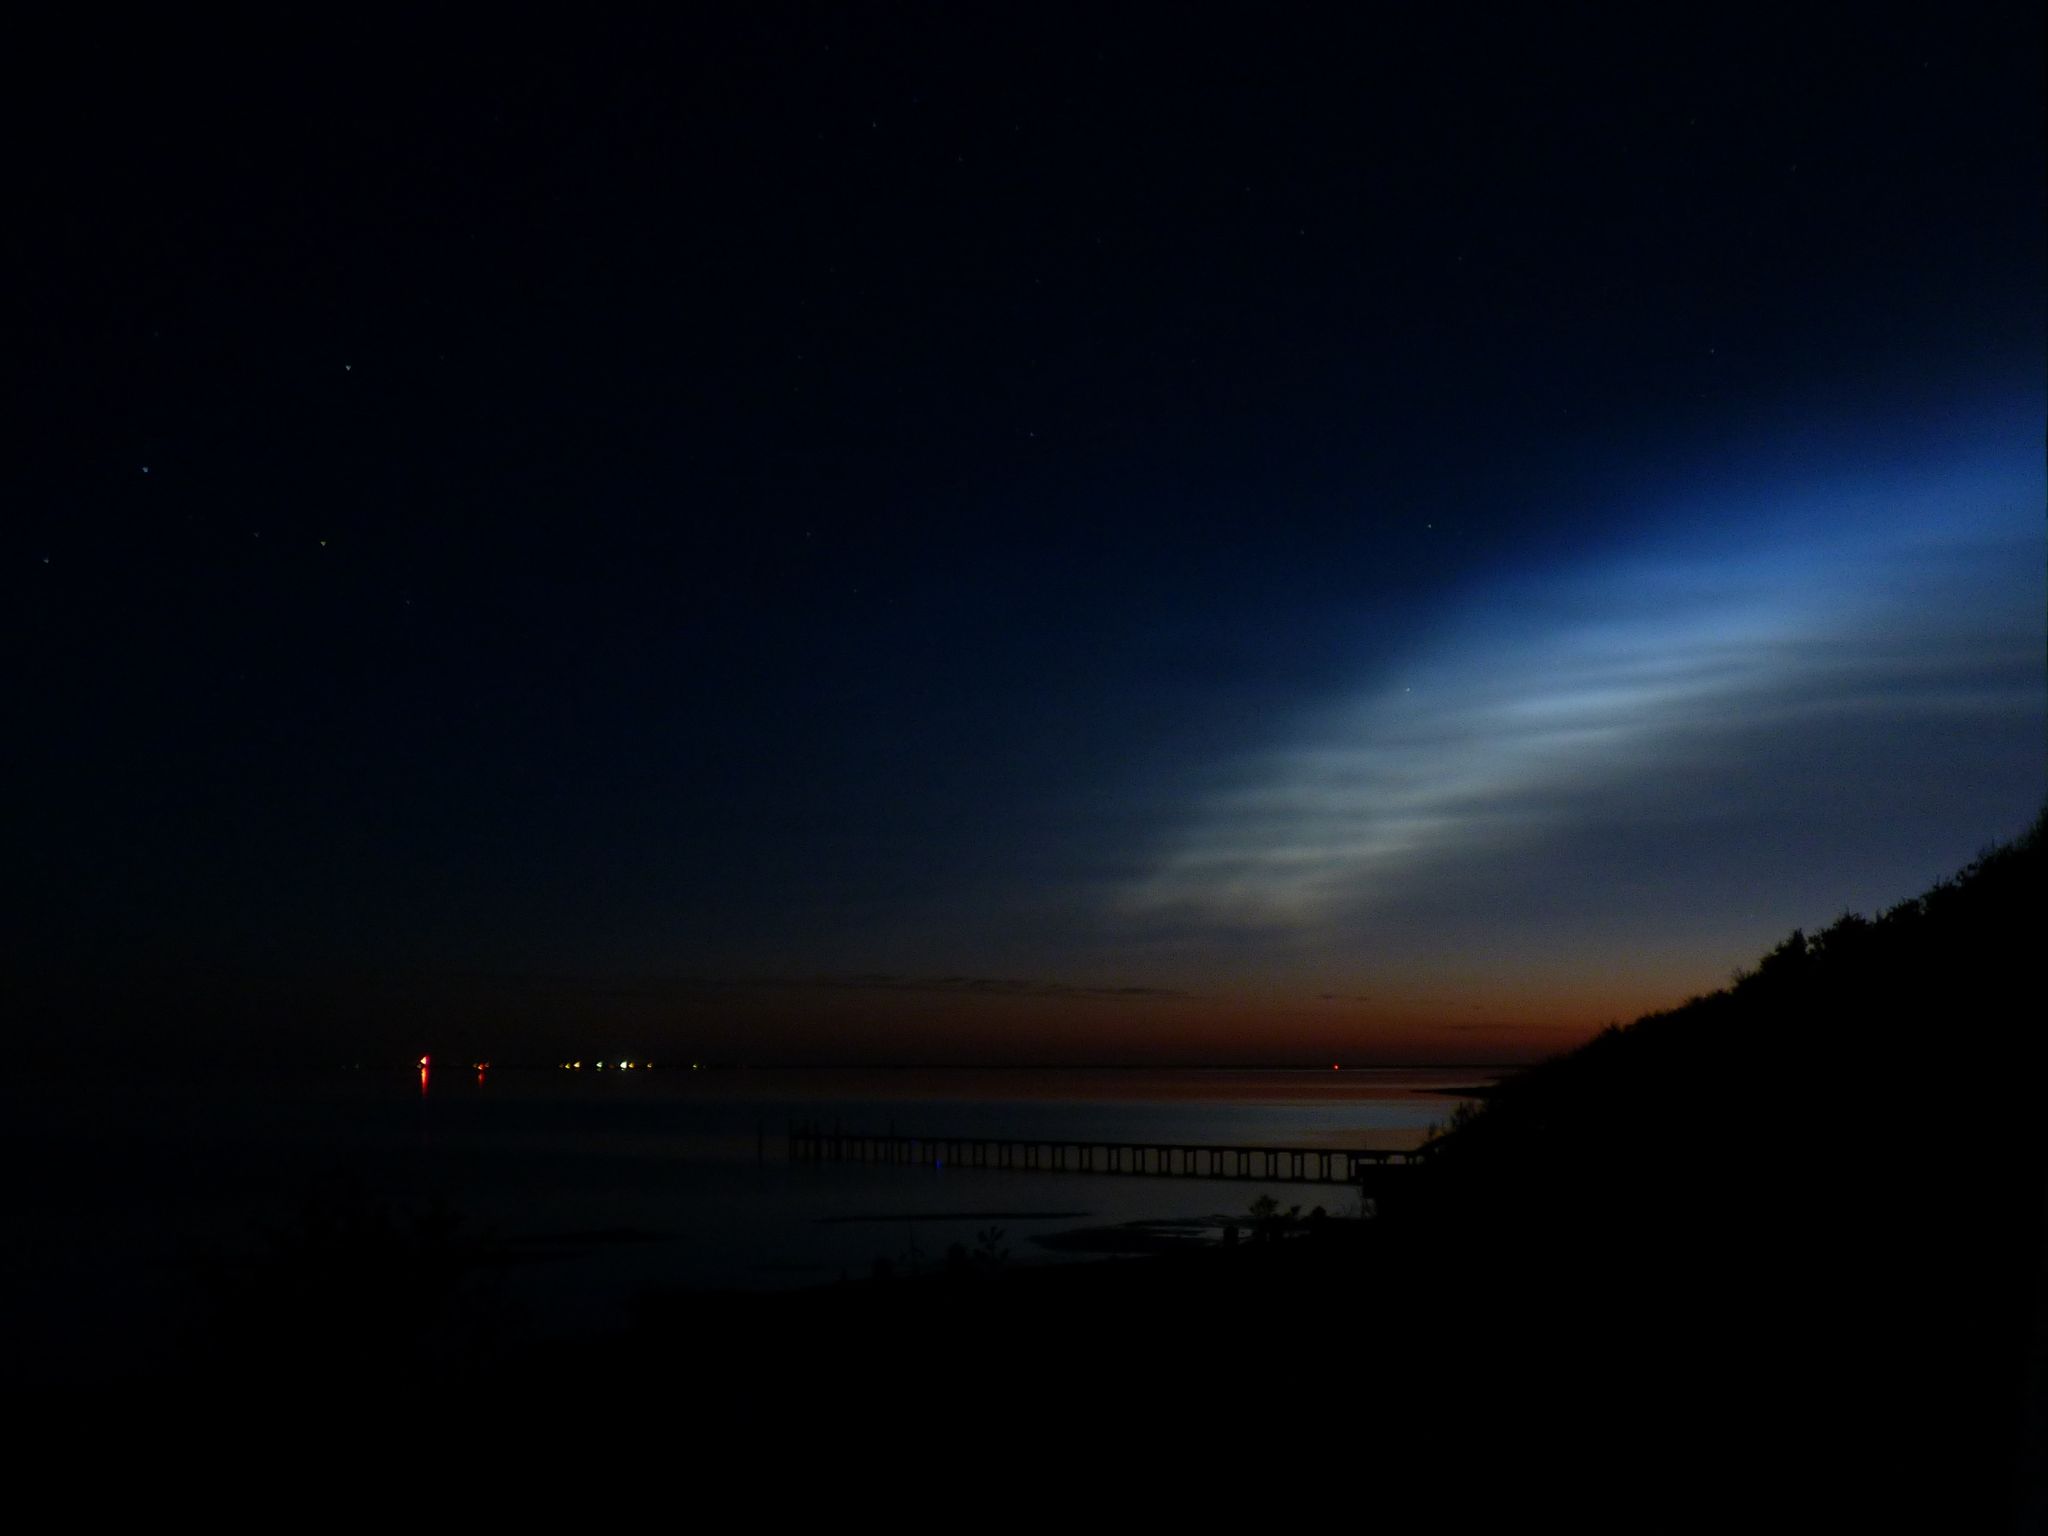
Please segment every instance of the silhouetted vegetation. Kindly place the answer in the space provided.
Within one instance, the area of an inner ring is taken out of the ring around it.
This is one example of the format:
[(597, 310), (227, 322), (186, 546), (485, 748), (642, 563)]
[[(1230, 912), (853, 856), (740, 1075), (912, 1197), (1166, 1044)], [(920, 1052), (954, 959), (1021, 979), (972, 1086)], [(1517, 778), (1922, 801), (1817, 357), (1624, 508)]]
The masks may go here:
[(502, 1258), (494, 1244), (475, 1234), (443, 1203), (434, 1200), (406, 1209), (372, 1197), (351, 1183), (339, 1182), (310, 1193), (291, 1222), (260, 1226), (256, 1252), (212, 1267), (207, 1314), (190, 1346), (197, 1366), (218, 1383), (275, 1392), (336, 1391), (358, 1384), (380, 1390), (465, 1379), (493, 1359), (506, 1321), (501, 1300), (485, 1277)]
[(1796, 930), (1725, 988), (1619, 1028), (1506, 1081), (1436, 1138), (1422, 1225), (1479, 1292), (1503, 1274), (1544, 1312), (1545, 1324), (1598, 1344), (1576, 1352), (1622, 1373), (1629, 1349), (1653, 1350), (1706, 1401), (1742, 1402), (1744, 1432), (1803, 1450), (1865, 1456), (1913, 1425), (1912, 1456), (1949, 1455), (1961, 1505), (2010, 1491), (2039, 1286), (2048, 1166), (2039, 1111), (2043, 820), (2020, 838), (1984, 853), (1956, 876), (1873, 917), (1845, 914), (1814, 936)]
[[(1916, 1085), (1912, 1062), (1929, 1058), (1983, 1062), (1990, 1085), (2040, 1061), (2035, 948), (2040, 942), (2042, 821), (2022, 838), (1986, 852), (1959, 874), (1871, 919), (1847, 912), (1814, 937), (1796, 930), (1726, 988), (1601, 1034), (1587, 1045), (1510, 1078), (1481, 1103), (1463, 1104), (1435, 1144), (1438, 1166), (1509, 1180), (1536, 1169), (1575, 1168), (1575, 1190), (1639, 1169), (1663, 1180), (1688, 1172), (1723, 1181), (1740, 1145), (1782, 1167), (1786, 1150), (1857, 1156), (1876, 1150), (1852, 1138), (1885, 1127), (1890, 1147), (1915, 1134), (1914, 1105), (1894, 1095)], [(1831, 1110), (1790, 1117), (1774, 1110), (1767, 1080), (1789, 1077), (1810, 1103), (1813, 1090), (1828, 1084)], [(1980, 1133), (1997, 1143), (2017, 1127), (1991, 1124)], [(1626, 1147), (1627, 1159), (1603, 1155)]]

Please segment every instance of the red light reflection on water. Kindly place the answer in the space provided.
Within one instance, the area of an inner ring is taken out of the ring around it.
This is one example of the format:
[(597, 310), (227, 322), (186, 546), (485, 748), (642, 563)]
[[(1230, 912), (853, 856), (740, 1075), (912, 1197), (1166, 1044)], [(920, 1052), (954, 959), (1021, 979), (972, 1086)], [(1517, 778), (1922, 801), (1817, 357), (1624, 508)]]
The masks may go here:
[(422, 1097), (427, 1096), (429, 1089), (429, 1066), (426, 1059), (423, 1057), (419, 1071), (420, 1089)]

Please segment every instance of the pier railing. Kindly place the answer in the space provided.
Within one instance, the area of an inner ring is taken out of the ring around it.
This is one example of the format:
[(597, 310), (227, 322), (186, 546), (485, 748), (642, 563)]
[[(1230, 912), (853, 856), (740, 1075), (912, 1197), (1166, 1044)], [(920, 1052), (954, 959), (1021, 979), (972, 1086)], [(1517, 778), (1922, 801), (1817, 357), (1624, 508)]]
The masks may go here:
[(789, 1159), (799, 1162), (856, 1162), (938, 1167), (946, 1166), (1139, 1176), (1356, 1184), (1383, 1170), (1417, 1165), (1427, 1159), (1427, 1150), (1312, 1148), (1118, 1141), (1098, 1139), (1007, 1138), (862, 1132), (811, 1122), (791, 1123), (788, 1134)]

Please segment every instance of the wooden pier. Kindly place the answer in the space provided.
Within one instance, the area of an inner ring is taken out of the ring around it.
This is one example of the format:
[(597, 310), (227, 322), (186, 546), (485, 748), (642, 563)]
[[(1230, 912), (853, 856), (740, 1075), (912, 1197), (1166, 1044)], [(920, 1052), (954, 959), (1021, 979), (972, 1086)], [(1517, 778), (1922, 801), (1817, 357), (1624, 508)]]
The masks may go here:
[(858, 1162), (933, 1167), (959, 1167), (1132, 1176), (1357, 1184), (1386, 1169), (1418, 1165), (1427, 1155), (1421, 1150), (1297, 1148), (1083, 1140), (1031, 1139), (867, 1133), (809, 1123), (793, 1123), (788, 1132), (789, 1157), (794, 1162)]

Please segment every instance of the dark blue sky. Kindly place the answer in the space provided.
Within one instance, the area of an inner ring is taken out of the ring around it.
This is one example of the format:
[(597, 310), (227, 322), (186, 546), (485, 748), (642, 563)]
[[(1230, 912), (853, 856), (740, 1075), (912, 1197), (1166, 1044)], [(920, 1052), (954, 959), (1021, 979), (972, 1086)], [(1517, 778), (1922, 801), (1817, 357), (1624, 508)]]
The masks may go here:
[(8, 862), (18, 1015), (57, 1050), (139, 1044), (350, 1059), (436, 1039), (509, 1056), (588, 1040), (747, 1059), (1502, 1059), (1718, 982), (1789, 927), (1903, 897), (2025, 823), (2044, 795), (2042, 142), (2038, 7), (1842, 14), (1394, 17), (1371, 10), (780, 8), (536, 35), (330, 21), (305, 35), (133, 31), (22, 50), (11, 71)]

